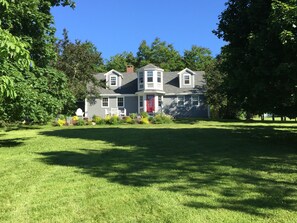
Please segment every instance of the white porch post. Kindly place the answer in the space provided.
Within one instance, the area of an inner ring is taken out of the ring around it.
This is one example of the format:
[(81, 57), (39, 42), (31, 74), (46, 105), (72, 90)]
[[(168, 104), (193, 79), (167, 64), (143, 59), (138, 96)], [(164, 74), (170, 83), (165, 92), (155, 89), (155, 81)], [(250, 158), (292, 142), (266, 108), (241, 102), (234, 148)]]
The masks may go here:
[(87, 104), (88, 102), (87, 98), (85, 98), (85, 117), (88, 118), (88, 108)]

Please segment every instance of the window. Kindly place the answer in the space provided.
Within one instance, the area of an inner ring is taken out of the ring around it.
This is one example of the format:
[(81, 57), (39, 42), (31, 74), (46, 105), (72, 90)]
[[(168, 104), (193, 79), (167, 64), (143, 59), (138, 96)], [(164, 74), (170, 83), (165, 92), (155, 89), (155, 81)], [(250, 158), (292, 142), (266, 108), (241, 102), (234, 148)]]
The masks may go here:
[(147, 82), (153, 82), (153, 71), (148, 71), (147, 74)]
[(116, 86), (117, 84), (117, 77), (115, 76), (111, 76), (110, 79), (110, 86)]
[(192, 105), (195, 106), (199, 106), (199, 96), (197, 95), (193, 95), (192, 98)]
[(157, 75), (157, 82), (160, 83), (161, 83), (161, 72), (158, 72)]
[(122, 97), (118, 97), (117, 99), (118, 107), (124, 107), (124, 98)]
[(139, 99), (139, 107), (143, 107), (143, 96), (140, 96)]
[(190, 75), (189, 74), (185, 74), (184, 77), (184, 85), (190, 85)]
[(185, 97), (183, 96), (178, 96), (177, 99), (177, 106), (181, 106), (180, 107), (184, 106), (185, 102)]
[(162, 96), (158, 96), (158, 106), (161, 107), (162, 107), (162, 103), (163, 105), (162, 100)]
[(105, 97), (103, 98), (102, 99), (102, 107), (109, 107), (109, 98)]
[(139, 75), (139, 88), (143, 88), (143, 72), (140, 72)]

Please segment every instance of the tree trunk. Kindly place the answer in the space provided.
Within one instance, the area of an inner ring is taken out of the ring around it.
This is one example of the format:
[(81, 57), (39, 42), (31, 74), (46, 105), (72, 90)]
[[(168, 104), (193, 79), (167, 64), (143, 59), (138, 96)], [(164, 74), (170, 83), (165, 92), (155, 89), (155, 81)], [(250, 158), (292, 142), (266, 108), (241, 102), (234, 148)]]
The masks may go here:
[(264, 114), (262, 114), (261, 117), (261, 121), (264, 121)]
[(275, 116), (276, 115), (272, 114), (272, 119), (273, 123), (275, 120)]

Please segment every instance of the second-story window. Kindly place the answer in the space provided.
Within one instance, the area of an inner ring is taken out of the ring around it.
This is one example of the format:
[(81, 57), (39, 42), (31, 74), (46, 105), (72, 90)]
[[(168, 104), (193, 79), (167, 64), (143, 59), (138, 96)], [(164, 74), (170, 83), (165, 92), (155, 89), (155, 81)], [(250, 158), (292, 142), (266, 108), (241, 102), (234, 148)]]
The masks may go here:
[(111, 76), (110, 79), (110, 86), (116, 86), (117, 84), (117, 77), (115, 76)]
[(158, 72), (157, 75), (157, 82), (160, 83), (161, 83), (161, 72)]
[(148, 71), (147, 74), (147, 81), (148, 83), (153, 82), (153, 71)]
[(185, 74), (184, 77), (184, 85), (189, 85), (190, 83), (190, 75), (189, 74)]
[(140, 72), (139, 75), (139, 88), (143, 88), (143, 72)]

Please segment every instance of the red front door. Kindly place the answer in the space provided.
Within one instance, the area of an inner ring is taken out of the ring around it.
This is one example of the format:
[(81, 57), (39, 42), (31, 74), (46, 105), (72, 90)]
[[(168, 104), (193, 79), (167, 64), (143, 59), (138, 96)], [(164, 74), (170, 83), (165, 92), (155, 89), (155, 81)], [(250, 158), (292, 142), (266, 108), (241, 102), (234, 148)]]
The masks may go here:
[(147, 100), (147, 112), (150, 113), (154, 112), (155, 108), (155, 102), (154, 97), (155, 99), (154, 95), (147, 95), (146, 102)]

